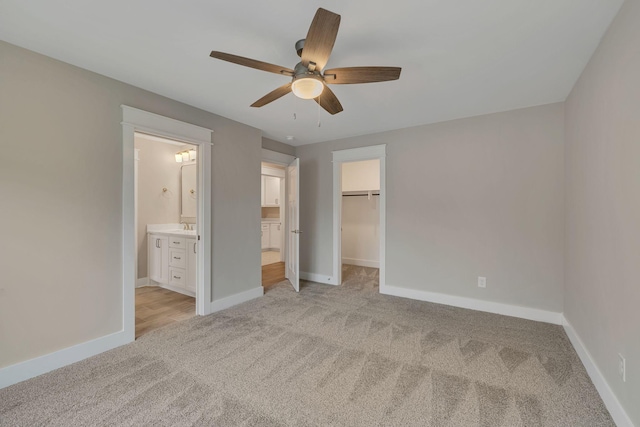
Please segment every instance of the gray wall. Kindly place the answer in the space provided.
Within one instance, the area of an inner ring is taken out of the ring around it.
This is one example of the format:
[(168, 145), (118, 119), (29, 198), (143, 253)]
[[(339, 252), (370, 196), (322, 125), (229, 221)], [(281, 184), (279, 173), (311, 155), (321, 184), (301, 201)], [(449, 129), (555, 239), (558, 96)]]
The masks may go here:
[(260, 286), (261, 281), (259, 236), (261, 134), (259, 130), (8, 44), (0, 41), (0, 141), (2, 145), (0, 160), (0, 223), (4, 224), (0, 265), (3, 277), (0, 283), (0, 368), (115, 332), (122, 329), (122, 114), (120, 105), (124, 104), (201, 126), (213, 129), (212, 199), (213, 203), (213, 298), (217, 299)]
[[(640, 424), (640, 256), (640, 1), (627, 0), (582, 74), (565, 104), (566, 126), (566, 245), (565, 316), (582, 340), (612, 389), (636, 425)], [(623, 384), (617, 373), (617, 353), (622, 353), (627, 359), (627, 381)]]
[[(563, 206), (563, 104), (542, 106), (298, 147), (295, 151), (301, 162), (301, 271), (332, 276), (332, 150), (382, 144), (387, 144), (387, 204), (386, 257), (387, 285), (454, 295), (561, 312), (562, 308), (564, 211)], [(488, 277), (487, 289), (476, 287), (479, 275)]]
[(273, 151), (294, 156), (295, 154), (295, 147), (289, 145), (278, 141), (273, 140), (268, 138), (262, 137), (262, 148), (268, 149)]

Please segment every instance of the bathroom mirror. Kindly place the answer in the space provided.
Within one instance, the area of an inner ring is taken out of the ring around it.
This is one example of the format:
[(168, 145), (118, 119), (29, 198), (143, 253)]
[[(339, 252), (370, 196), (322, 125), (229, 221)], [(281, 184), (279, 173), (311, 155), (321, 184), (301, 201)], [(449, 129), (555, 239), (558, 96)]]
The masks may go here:
[(189, 164), (187, 165), (183, 165), (181, 169), (181, 220), (185, 220), (191, 222), (195, 222), (197, 211), (197, 183), (196, 164)]

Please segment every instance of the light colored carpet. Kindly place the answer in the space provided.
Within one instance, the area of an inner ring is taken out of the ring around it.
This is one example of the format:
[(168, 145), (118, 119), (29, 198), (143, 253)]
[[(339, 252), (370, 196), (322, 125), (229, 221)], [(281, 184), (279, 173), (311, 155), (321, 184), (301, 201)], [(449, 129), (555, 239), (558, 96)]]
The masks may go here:
[(266, 251), (262, 252), (262, 260), (261, 264), (262, 266), (272, 264), (278, 262), (280, 262), (280, 252), (274, 251)]
[(193, 318), (149, 333), (136, 342), (0, 391), (0, 426), (144, 425), (163, 426), (378, 426), (610, 426), (614, 424), (561, 327), (519, 319), (381, 295), (377, 293), (377, 269), (346, 266), (344, 286), (304, 283), (299, 295), (284, 281), (263, 297), (210, 316)]

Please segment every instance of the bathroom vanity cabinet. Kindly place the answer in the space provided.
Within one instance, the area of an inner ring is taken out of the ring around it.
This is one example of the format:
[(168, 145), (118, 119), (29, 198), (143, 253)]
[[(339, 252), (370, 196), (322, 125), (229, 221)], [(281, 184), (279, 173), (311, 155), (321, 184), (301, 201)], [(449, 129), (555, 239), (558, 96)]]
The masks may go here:
[(195, 297), (196, 287), (196, 259), (197, 243), (196, 236), (177, 235), (169, 233), (155, 232), (148, 234), (148, 263), (149, 279), (171, 290)]
[(149, 243), (148, 256), (148, 278), (159, 283), (168, 283), (168, 236), (154, 235), (149, 234), (148, 239)]

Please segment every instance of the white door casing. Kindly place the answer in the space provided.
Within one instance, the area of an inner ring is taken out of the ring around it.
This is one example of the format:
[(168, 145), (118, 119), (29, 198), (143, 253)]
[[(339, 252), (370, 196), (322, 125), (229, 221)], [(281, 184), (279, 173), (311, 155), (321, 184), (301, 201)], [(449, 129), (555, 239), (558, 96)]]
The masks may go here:
[(197, 234), (199, 237), (197, 251), (197, 267), (196, 314), (201, 315), (212, 313), (211, 264), (211, 238), (212, 234), (211, 207), (211, 165), (212, 145), (211, 140), (212, 130), (127, 106), (122, 104), (123, 118), (122, 124), (123, 132), (123, 171), (122, 204), (123, 227), (122, 231), (123, 247), (123, 278), (122, 282), (123, 300), (123, 330), (129, 342), (135, 340), (135, 312), (136, 252), (135, 195), (134, 146), (135, 132), (139, 132), (196, 145), (198, 145), (198, 202)]
[(286, 265), (287, 269), (287, 277), (297, 292), (299, 292), (299, 240), (301, 232), (299, 228), (299, 159), (295, 158), (287, 168), (286, 180), (287, 196), (288, 230), (288, 243), (287, 261)]

